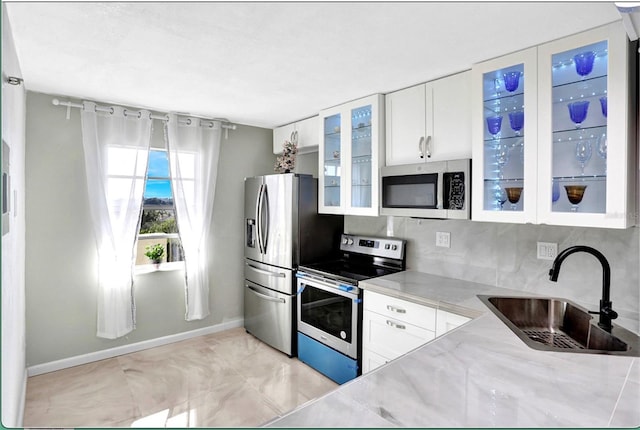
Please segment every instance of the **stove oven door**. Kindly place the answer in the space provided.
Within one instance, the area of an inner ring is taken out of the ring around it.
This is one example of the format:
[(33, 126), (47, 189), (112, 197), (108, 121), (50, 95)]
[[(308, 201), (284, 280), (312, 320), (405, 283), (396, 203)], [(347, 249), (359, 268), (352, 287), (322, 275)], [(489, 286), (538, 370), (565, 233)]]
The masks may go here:
[(298, 278), (297, 317), (298, 331), (354, 359), (358, 358), (357, 346), (359, 340), (358, 325), (360, 300), (357, 287), (351, 286), (339, 286), (308, 278), (303, 276)]

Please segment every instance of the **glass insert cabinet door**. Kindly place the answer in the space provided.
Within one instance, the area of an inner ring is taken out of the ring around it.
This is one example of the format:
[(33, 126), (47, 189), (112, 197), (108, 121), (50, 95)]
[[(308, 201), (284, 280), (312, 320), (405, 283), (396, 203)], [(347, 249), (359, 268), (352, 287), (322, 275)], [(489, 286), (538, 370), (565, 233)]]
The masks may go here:
[(608, 139), (607, 126), (608, 104), (608, 42), (606, 40), (554, 54), (551, 59), (552, 93), (552, 176), (551, 191), (553, 212), (579, 212), (606, 213), (607, 175), (607, 155)]
[(534, 48), (475, 65), (472, 71), (473, 77), (473, 161), (474, 191), (472, 195), (473, 203), (473, 218), (477, 220), (515, 222), (531, 222), (535, 217), (536, 185), (535, 181), (536, 159), (536, 54)]
[(369, 208), (372, 204), (372, 128), (372, 105), (365, 105), (367, 106), (358, 107), (351, 110), (351, 207), (358, 208)]
[(341, 206), (341, 162), (342, 158), (341, 145), (341, 114), (335, 114), (324, 118), (323, 135), (324, 150), (322, 155), (323, 165), (323, 174), (324, 206), (337, 208)]
[(524, 126), (525, 118), (524, 109), (525, 105), (524, 82), (524, 64), (518, 64), (486, 73), (483, 76), (483, 89), (484, 121), (486, 125), (484, 132), (484, 209), (500, 211), (506, 210), (517, 211), (522, 211), (524, 207), (522, 195), (525, 190), (524, 183), (524, 155), (525, 143)]
[(384, 95), (376, 94), (321, 111), (319, 116), (322, 124), (321, 137), (319, 144), (319, 196), (318, 209), (320, 213), (377, 216), (379, 212), (379, 170), (381, 161), (380, 152), (384, 148), (382, 142), (384, 118)]
[(614, 23), (538, 46), (539, 86), (539, 137), (538, 222), (547, 224), (615, 228), (626, 228), (637, 223), (635, 204), (637, 193), (634, 178), (637, 111), (635, 107), (637, 75), (632, 74), (637, 54), (637, 44), (630, 45), (621, 23)]

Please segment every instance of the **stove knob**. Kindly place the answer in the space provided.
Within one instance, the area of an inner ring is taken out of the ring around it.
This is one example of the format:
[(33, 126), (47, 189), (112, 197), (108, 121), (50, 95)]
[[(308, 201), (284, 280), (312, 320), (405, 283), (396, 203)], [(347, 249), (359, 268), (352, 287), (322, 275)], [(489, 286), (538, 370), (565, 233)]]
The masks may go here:
[(346, 237), (342, 239), (342, 244), (346, 245), (348, 243), (348, 239)]
[(392, 245), (392, 250), (395, 250), (393, 251), (397, 250), (397, 245)]
[(390, 248), (390, 244), (385, 244), (385, 250), (389, 250)]
[(353, 245), (354, 242), (352, 238), (349, 238), (347, 244), (349, 245)]

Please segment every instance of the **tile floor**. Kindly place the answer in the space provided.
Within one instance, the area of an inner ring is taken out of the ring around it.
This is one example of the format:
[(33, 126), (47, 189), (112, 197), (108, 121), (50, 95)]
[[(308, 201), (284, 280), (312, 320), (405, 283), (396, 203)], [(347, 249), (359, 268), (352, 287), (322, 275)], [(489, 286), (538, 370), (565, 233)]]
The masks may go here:
[(337, 387), (335, 383), (296, 359), (291, 359), (238, 328), (75, 367), (28, 378), (24, 427), (256, 427), (312, 399), (319, 397)]

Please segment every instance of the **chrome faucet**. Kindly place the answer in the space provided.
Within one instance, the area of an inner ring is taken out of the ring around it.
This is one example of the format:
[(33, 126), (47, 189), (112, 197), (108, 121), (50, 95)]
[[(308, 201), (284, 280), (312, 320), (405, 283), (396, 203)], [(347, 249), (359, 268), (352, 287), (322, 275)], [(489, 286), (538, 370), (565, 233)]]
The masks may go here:
[(559, 274), (561, 265), (566, 257), (577, 252), (586, 252), (596, 257), (602, 265), (603, 276), (602, 285), (602, 298), (600, 301), (600, 309), (598, 312), (592, 311), (588, 312), (594, 314), (599, 314), (599, 319), (598, 326), (610, 332), (612, 327), (611, 321), (617, 318), (618, 314), (612, 308), (612, 303), (610, 300), (610, 266), (607, 260), (603, 254), (592, 247), (579, 245), (570, 247), (559, 253), (555, 259), (549, 272), (549, 279), (556, 283)]

